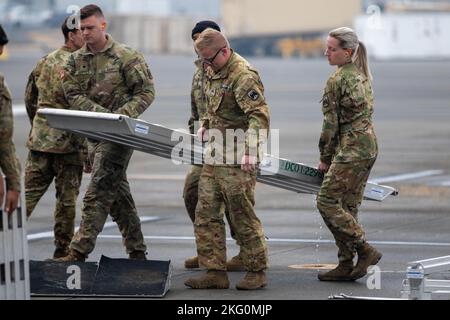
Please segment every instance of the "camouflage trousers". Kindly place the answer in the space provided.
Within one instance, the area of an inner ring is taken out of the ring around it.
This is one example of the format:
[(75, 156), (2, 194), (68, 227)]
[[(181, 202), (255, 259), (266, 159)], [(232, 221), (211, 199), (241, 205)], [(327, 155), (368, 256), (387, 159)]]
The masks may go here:
[[(198, 201), (199, 183), (203, 167), (201, 166), (192, 166), (190, 171), (186, 177), (184, 186), (183, 197), (185, 204), (186, 209), (190, 218), (193, 224), (195, 221), (195, 212), (197, 205)], [(230, 216), (229, 211), (225, 206), (220, 210), (224, 210), (227, 221), (230, 228), (230, 232), (231, 236), (237, 243), (240, 247), (240, 243), (237, 238), (231, 220)]]
[(128, 253), (136, 251), (141, 251), (145, 252), (147, 248), (144, 242), (140, 221), (130, 190), (129, 184), (127, 180), (126, 171), (133, 152), (132, 150), (116, 144), (101, 142), (95, 142), (89, 141), (88, 147), (89, 147), (90, 158), (94, 158), (91, 180), (83, 200), (82, 219), (79, 230), (75, 235), (69, 247), (87, 256), (93, 251), (99, 233), (102, 231), (108, 215), (116, 222), (122, 235), (124, 245)]
[(366, 160), (348, 163), (333, 163), (324, 178), (317, 200), (317, 206), (327, 226), (334, 236), (336, 244), (338, 248), (338, 258), (340, 264), (352, 264), (356, 253), (356, 246), (365, 242), (365, 233), (362, 227), (358, 222), (358, 210), (362, 202), (367, 181), (376, 159)]
[(262, 226), (254, 211), (254, 193), (256, 181), (256, 172), (249, 173), (235, 167), (224, 167), (204, 165), (199, 183), (199, 198), (196, 210), (194, 227), (200, 265), (210, 270), (226, 270), (226, 241), (225, 224), (223, 218), (223, 205), (229, 209), (231, 224), (234, 228), (235, 235), (241, 246), (241, 257), (245, 266), (248, 271), (260, 271), (268, 268), (268, 258), (267, 247)]
[(56, 205), (54, 213), (54, 224), (55, 246), (64, 250), (68, 248), (74, 233), (74, 225), (76, 213), (76, 203), (80, 188), (83, 171), (83, 157), (80, 153), (63, 154), (59, 154), (30, 151), (28, 157), (25, 170), (25, 194), (27, 210), (27, 217), (29, 218), (39, 201), (48, 189), (53, 180), (55, 181), (56, 195)]

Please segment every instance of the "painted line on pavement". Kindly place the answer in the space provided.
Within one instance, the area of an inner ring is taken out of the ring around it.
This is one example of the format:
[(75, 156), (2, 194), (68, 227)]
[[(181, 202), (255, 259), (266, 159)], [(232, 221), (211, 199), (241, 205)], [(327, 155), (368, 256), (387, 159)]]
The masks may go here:
[[(27, 235), (27, 240), (30, 241), (35, 241), (45, 239), (53, 238), (54, 236), (54, 232), (52, 231), (47, 231), (49, 232), (44, 232), (32, 234)], [(155, 217), (147, 216), (145, 216), (140, 218), (142, 224), (143, 223), (158, 221), (162, 219), (161, 218), (156, 216)], [(111, 221), (111, 222), (106, 222), (103, 229), (109, 229), (114, 227), (118, 225), (116, 223)], [(75, 232), (77, 232), (79, 228), (78, 229), (77, 227)]]
[(375, 178), (377, 179), (371, 179), (370, 182), (377, 183), (379, 184), (382, 183), (394, 182), (399, 181), (410, 180), (427, 177), (441, 174), (445, 171), (441, 170), (428, 170), (426, 171), (420, 171), (420, 172), (404, 174), (385, 177)]
[[(450, 247), (450, 243), (444, 242), (419, 242), (397, 241), (370, 241), (371, 244), (383, 245), (404, 246), (427, 246), (446, 247)], [(333, 244), (336, 242), (334, 240), (302, 239), (297, 239), (269, 238), (266, 242), (273, 243), (300, 243), (323, 244)], [(147, 240), (156, 240), (179, 241), (195, 241), (195, 237), (164, 236), (143, 236)], [(121, 239), (121, 236), (111, 235), (100, 235), (99, 238), (106, 239)], [(227, 241), (231, 242), (236, 241), (231, 238), (227, 238)]]

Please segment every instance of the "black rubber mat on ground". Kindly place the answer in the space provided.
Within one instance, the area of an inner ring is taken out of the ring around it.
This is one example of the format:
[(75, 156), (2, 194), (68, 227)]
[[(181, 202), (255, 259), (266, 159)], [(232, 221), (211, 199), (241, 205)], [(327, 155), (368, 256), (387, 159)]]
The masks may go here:
[(111, 259), (103, 256), (100, 261), (97, 271), (93, 287), (93, 294), (102, 295), (116, 295), (119, 293), (123, 296), (164, 297), (168, 290), (170, 285), (170, 277), (171, 273), (170, 266), (170, 262), (160, 261), (137, 261), (125, 259)]
[(97, 263), (82, 263), (78, 262), (64, 263), (49, 261), (30, 261), (30, 290), (33, 295), (47, 295), (64, 296), (89, 295), (92, 291), (92, 287), (98, 266)]
[(87, 297), (120, 297), (143, 298), (163, 298), (169, 289), (172, 270), (170, 261), (140, 261), (125, 259), (111, 259), (103, 255), (99, 263), (62, 263), (50, 261), (30, 261), (31, 296), (49, 296), (72, 297), (80, 296)]

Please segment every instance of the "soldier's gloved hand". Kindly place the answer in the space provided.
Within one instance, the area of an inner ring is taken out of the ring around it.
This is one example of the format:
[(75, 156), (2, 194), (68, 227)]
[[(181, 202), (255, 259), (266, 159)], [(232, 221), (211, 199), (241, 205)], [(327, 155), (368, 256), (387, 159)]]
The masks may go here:
[(323, 162), (320, 162), (318, 168), (319, 171), (323, 173), (327, 173), (329, 169), (330, 165), (327, 164)]
[(244, 155), (241, 162), (241, 170), (248, 172), (254, 171), (256, 168), (257, 159), (255, 156), (245, 155)]
[(7, 192), (5, 208), (5, 212), (9, 215), (11, 214), (17, 209), (20, 192), (11, 190)]
[(203, 127), (202, 127), (198, 130), (197, 135), (197, 136), (201, 143), (203, 143), (207, 141), (208, 140), (207, 129)]

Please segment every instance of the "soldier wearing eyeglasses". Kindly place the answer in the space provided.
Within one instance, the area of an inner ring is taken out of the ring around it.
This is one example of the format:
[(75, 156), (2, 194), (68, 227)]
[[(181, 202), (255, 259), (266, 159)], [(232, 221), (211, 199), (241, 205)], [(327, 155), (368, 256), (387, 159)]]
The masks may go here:
[[(200, 277), (187, 279), (185, 285), (194, 289), (229, 289), (229, 282), (227, 274), (225, 228), (221, 208), (224, 204), (229, 210), (232, 223), (241, 246), (242, 258), (247, 274), (235, 287), (241, 290), (252, 290), (265, 287), (267, 283), (265, 271), (268, 266), (268, 254), (262, 225), (254, 210), (255, 199), (254, 195), (258, 163), (260, 159), (258, 155), (258, 144), (251, 143), (256, 136), (248, 134), (243, 145), (236, 147), (245, 151), (240, 155), (235, 150), (234, 141), (225, 141), (223, 150), (231, 150), (234, 162), (224, 161), (205, 162), (199, 184), (199, 198), (195, 215), (195, 232), (200, 266), (208, 270), (206, 274)], [(252, 132), (257, 135), (260, 130), (269, 129), (269, 110), (264, 97), (264, 88), (258, 73), (246, 60), (232, 50), (226, 37), (221, 33), (212, 29), (206, 29), (194, 43), (203, 67), (207, 70), (204, 86), (207, 114), (197, 134), (202, 141), (209, 130), (214, 130), (226, 136), (226, 130), (241, 130), (247, 133)], [(208, 149), (212, 146), (210, 138)]]

